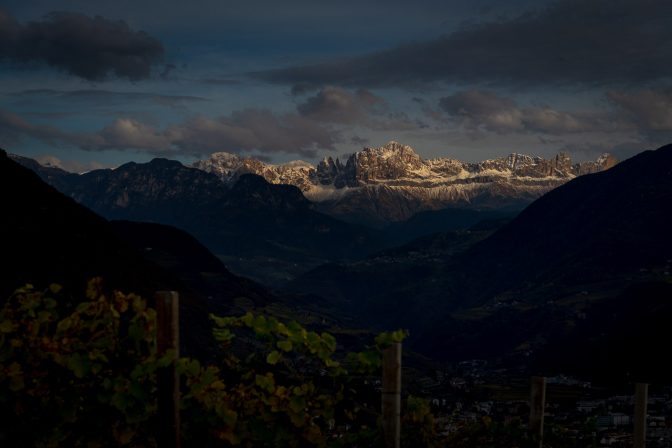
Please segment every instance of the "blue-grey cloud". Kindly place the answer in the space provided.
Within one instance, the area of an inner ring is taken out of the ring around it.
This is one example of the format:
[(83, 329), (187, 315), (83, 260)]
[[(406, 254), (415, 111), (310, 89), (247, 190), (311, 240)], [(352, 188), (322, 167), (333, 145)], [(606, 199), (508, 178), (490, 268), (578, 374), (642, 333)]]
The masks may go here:
[(392, 111), (387, 101), (381, 97), (365, 89), (358, 89), (352, 91), (339, 87), (327, 86), (297, 105), (297, 110), (300, 115), (314, 121), (354, 126), (378, 130), (404, 130), (417, 128), (418, 124), (409, 118), (405, 113)]
[(622, 91), (611, 91), (607, 93), (608, 100), (616, 107), (625, 113), (642, 128), (650, 132), (672, 132), (672, 88), (664, 88), (662, 89), (646, 89), (628, 92)]
[(100, 81), (113, 76), (135, 81), (150, 77), (152, 66), (164, 58), (164, 48), (161, 42), (144, 32), (131, 29), (125, 22), (110, 20), (99, 16), (91, 17), (83, 14), (71, 12), (51, 12), (41, 21), (34, 21), (23, 24), (18, 22), (5, 11), (0, 9), (0, 59), (19, 64), (40, 63), (90, 81)]
[(575, 112), (558, 110), (547, 105), (523, 107), (511, 98), (502, 96), (490, 91), (476, 90), (472, 89), (458, 92), (440, 99), (439, 108), (447, 118), (469, 130), (483, 130), (501, 134), (520, 133), (537, 133), (553, 135), (561, 135), (591, 132), (617, 132), (631, 130), (636, 127), (633, 123), (621, 115), (608, 110), (597, 112)]
[(634, 84), (659, 80), (672, 74), (672, 3), (668, 0), (559, 0), (539, 11), (527, 13), (514, 18), (466, 26), (458, 31), (431, 41), (413, 43), (375, 53), (343, 60), (253, 73), (252, 76), (274, 83), (306, 85), (387, 86), (416, 86), (439, 82), (471, 84), (478, 83), (522, 86), (555, 84), (576, 85)]
[(662, 88), (660, 89), (642, 89), (635, 91), (611, 91), (607, 93), (608, 102), (622, 115), (635, 124), (639, 131), (640, 135), (650, 142), (663, 144), (668, 143), (672, 140), (672, 88)]
[(308, 157), (314, 157), (318, 150), (333, 150), (335, 143), (341, 140), (340, 132), (294, 113), (277, 114), (265, 109), (246, 109), (215, 117), (197, 116), (161, 129), (131, 118), (119, 118), (96, 132), (67, 132), (52, 126), (31, 123), (16, 114), (0, 110), (0, 145), (10, 148), (24, 139), (30, 138), (45, 142), (56, 147), (72, 147), (87, 151), (130, 150), (165, 156), (202, 156), (217, 151), (240, 153), (248, 152), (297, 154)]
[(9, 148), (18, 143), (25, 137), (29, 137), (51, 144), (59, 144), (60, 142), (70, 140), (70, 135), (66, 132), (64, 132), (53, 126), (32, 124), (16, 114), (6, 111), (0, 109), (0, 145)]
[(96, 89), (74, 90), (67, 91), (63, 90), (47, 89), (33, 89), (13, 93), (12, 96), (20, 98), (52, 99), (63, 100), (69, 102), (93, 103), (98, 105), (102, 104), (107, 106), (121, 103), (126, 104), (133, 102), (147, 102), (168, 107), (177, 107), (189, 103), (195, 103), (209, 101), (205, 98), (196, 96), (184, 95), (169, 95), (146, 92), (136, 92), (114, 91)]
[(234, 112), (229, 115), (212, 118), (200, 116), (179, 124), (168, 127), (164, 133), (174, 146), (187, 153), (200, 154), (208, 154), (216, 151), (241, 152), (255, 151), (265, 153), (293, 153), (308, 157), (314, 157), (319, 149), (333, 150), (335, 143), (340, 140), (340, 132), (294, 113), (277, 114), (265, 109), (247, 109)]
[(242, 84), (240, 80), (226, 78), (205, 78), (199, 81), (208, 85), (224, 86), (230, 86)]

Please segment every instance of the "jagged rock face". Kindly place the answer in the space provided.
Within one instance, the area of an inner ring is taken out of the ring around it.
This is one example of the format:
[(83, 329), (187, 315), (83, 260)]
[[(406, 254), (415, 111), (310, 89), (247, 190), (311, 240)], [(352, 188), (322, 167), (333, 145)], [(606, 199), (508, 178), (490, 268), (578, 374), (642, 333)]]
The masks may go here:
[[(358, 186), (356, 175), (357, 166), (355, 153), (348, 158), (344, 166), (338, 158), (334, 161), (333, 157), (326, 157), (317, 165), (314, 177), (317, 181), (318, 185), (327, 186), (331, 186), (337, 189), (341, 189), (347, 187), (354, 187)], [(310, 187), (304, 191), (312, 189)]]
[(173, 214), (173, 209), (186, 210), (194, 206), (207, 204), (214, 199), (223, 197), (226, 190), (216, 176), (206, 175), (197, 169), (183, 167), (179, 162), (165, 159), (155, 159), (148, 163), (142, 164), (130, 162), (113, 170), (109, 169), (97, 170), (81, 175), (71, 175), (62, 182), (52, 184), (72, 198), (104, 216), (114, 219), (143, 219), (149, 221), (162, 221), (156, 217)]
[(303, 190), (309, 189), (315, 182), (315, 167), (306, 162), (296, 161), (281, 165), (271, 165), (250, 157), (241, 157), (228, 153), (221, 152), (212, 154), (210, 159), (196, 162), (193, 167), (216, 174), (224, 181), (228, 183), (234, 183), (242, 174), (249, 173), (263, 176), (269, 183), (294, 185)]
[(525, 205), (554, 188), (578, 176), (606, 170), (618, 162), (610, 155), (604, 154), (598, 160), (573, 164), (569, 156), (561, 153), (550, 159), (513, 153), (505, 157), (474, 163), (467, 163), (449, 158), (423, 159), (409, 146), (393, 141), (379, 148), (366, 148), (348, 157), (344, 164), (337, 158), (327, 157), (314, 167), (304, 162), (292, 162), (281, 165), (269, 165), (252, 158), (242, 158), (228, 153), (214, 153), (210, 159), (197, 162), (194, 167), (217, 174), (225, 183), (235, 179), (242, 173), (251, 172), (262, 176), (272, 183), (286, 183), (299, 187), (310, 200), (318, 203), (320, 210), (347, 220), (363, 221), (373, 224), (404, 220), (420, 211), (438, 209), (452, 206), (490, 208)]
[(423, 164), (421, 159), (414, 151), (411, 147), (402, 145), (395, 142), (391, 142), (380, 148), (367, 148), (360, 152), (353, 155), (349, 160), (354, 158), (356, 165), (356, 178), (359, 183), (368, 184), (373, 184), (399, 178), (413, 176), (414, 173), (423, 168)]

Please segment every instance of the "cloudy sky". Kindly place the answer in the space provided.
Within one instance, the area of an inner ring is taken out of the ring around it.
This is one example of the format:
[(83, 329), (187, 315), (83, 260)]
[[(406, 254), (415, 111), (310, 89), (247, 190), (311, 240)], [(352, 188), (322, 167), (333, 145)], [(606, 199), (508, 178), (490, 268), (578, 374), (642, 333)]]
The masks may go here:
[(606, 151), (622, 158), (672, 141), (672, 3), (668, 0), (414, 0), (324, 0), (116, 0), (4, 0), (0, 9), (0, 147), (77, 171), (163, 156), (189, 162), (219, 150), (257, 156), (276, 163), (300, 158), (313, 161), (396, 140), (413, 146), (424, 157), (448, 156), (473, 161), (518, 152), (549, 156), (563, 150), (579, 160), (591, 159)]

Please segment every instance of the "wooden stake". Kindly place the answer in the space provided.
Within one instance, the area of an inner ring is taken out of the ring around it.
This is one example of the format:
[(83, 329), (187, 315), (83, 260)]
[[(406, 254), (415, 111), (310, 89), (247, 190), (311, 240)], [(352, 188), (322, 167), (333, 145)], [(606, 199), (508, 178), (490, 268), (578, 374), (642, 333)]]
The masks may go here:
[[(158, 424), (157, 444), (159, 448), (180, 448), (180, 424), (179, 405), (180, 399), (179, 378), (176, 368), (176, 364), (172, 362), (170, 366), (157, 370), (158, 406), (157, 412)], [(157, 315), (157, 352), (160, 357), (170, 350), (174, 351), (176, 361), (179, 356), (179, 294), (174, 291), (160, 291), (155, 294)]]
[(382, 375), (382, 421), (384, 441), (386, 448), (400, 448), (400, 442), (401, 386), (401, 343), (393, 343), (390, 347), (385, 350), (383, 354)]
[(538, 446), (541, 448), (543, 443), (544, 411), (545, 413), (546, 377), (532, 377), (531, 382), (530, 407), (529, 432), (530, 436), (534, 438), (535, 441), (538, 441)]
[(645, 448), (646, 442), (647, 420), (648, 394), (648, 384), (642, 383), (636, 383), (635, 402), (635, 416), (634, 427), (633, 444), (634, 448)]

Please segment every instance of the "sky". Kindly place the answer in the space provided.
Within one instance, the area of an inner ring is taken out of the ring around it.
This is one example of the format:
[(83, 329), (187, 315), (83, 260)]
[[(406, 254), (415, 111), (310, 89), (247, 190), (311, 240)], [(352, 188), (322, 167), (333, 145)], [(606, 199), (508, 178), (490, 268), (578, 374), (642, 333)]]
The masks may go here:
[(132, 0), (4, 0), (0, 6), (0, 148), (77, 172), (166, 156), (188, 163), (220, 150), (279, 163), (299, 159), (314, 162), (394, 140), (412, 146), (423, 158), (448, 157), (474, 162), (517, 152), (549, 157), (563, 150), (576, 160), (588, 160), (608, 151), (621, 159), (672, 142), (672, 3), (668, 0), (414, 0), (321, 0)]

